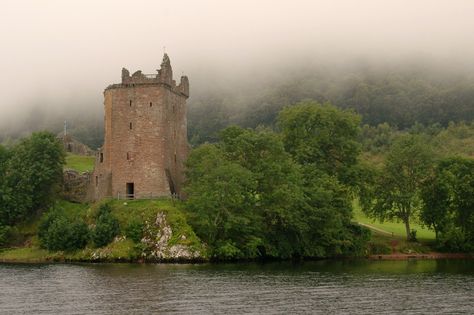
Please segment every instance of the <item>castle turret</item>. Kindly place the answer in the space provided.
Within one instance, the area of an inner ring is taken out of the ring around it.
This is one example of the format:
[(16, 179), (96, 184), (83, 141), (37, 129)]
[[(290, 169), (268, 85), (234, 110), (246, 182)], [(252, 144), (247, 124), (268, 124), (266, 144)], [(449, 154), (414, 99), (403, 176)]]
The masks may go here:
[(187, 76), (181, 76), (180, 84), (178, 87), (179, 91), (184, 95), (187, 97), (189, 97), (189, 81)]
[(122, 68), (122, 83), (128, 83), (128, 82), (130, 79), (130, 73), (126, 68)]
[(165, 53), (161, 64), (161, 68), (162, 69), (158, 70), (160, 83), (161, 82), (167, 84), (172, 85), (173, 79), (172, 69), (168, 55)]

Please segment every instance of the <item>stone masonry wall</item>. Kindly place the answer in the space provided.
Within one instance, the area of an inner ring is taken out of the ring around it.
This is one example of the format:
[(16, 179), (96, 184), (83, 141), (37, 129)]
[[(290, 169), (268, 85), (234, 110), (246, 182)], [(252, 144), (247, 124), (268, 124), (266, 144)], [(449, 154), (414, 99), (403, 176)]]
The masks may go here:
[(165, 55), (159, 73), (154, 77), (146, 76), (138, 72), (130, 76), (126, 69), (122, 70), (122, 83), (109, 86), (104, 92), (105, 126), (105, 134), (104, 145), (96, 156), (96, 164), (91, 183), (91, 199), (97, 200), (106, 197), (125, 197), (127, 183), (134, 183), (134, 198), (152, 198), (160, 196), (168, 196), (174, 193), (181, 194), (182, 186), (184, 179), (184, 163), (188, 155), (186, 112), (186, 100), (189, 94), (189, 84), (186, 77), (182, 77), (179, 87), (172, 78), (172, 72), (169, 58)]

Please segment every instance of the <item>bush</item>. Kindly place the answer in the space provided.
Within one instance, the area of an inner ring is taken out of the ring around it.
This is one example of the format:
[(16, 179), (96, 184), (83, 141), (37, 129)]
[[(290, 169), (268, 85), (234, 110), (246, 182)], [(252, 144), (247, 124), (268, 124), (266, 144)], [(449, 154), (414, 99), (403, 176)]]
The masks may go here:
[(13, 229), (9, 226), (1, 226), (0, 224), (0, 247), (3, 247), (9, 243), (11, 235), (11, 230)]
[(53, 211), (45, 217), (40, 224), (38, 234), (41, 246), (42, 247), (52, 251), (62, 250), (67, 251), (71, 251), (84, 248), (87, 244), (89, 237), (89, 230), (85, 222), (79, 219), (73, 220), (64, 215), (54, 211)]
[(230, 241), (218, 241), (216, 246), (212, 254), (212, 255), (215, 259), (222, 260), (231, 260), (235, 259), (242, 258), (242, 253), (235, 245), (235, 244)]
[(463, 233), (460, 228), (452, 227), (439, 235), (438, 244), (439, 249), (444, 251), (459, 252), (474, 252), (474, 245), (468, 241)]
[(139, 243), (143, 237), (143, 223), (137, 220), (134, 220), (130, 222), (129, 223), (125, 229), (125, 233), (126, 237), (132, 240), (136, 243)]
[(368, 246), (369, 252), (369, 254), (376, 255), (382, 255), (391, 254), (392, 252), (391, 248), (384, 242), (379, 242), (375, 241), (373, 242), (369, 242)]
[(110, 243), (119, 232), (119, 223), (117, 219), (111, 214), (110, 206), (107, 204), (105, 204), (100, 206), (96, 219), (96, 225), (94, 230), (92, 234), (92, 238), (96, 247), (102, 247)]

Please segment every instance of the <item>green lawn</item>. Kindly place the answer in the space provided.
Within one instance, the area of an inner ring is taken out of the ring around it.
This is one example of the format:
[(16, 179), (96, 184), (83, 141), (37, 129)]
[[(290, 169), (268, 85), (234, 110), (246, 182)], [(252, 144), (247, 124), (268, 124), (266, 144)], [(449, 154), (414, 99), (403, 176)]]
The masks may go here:
[[(367, 217), (362, 211), (358, 203), (354, 201), (354, 221), (368, 225), (373, 227), (387, 232), (392, 233), (396, 236), (406, 238), (406, 233), (404, 224), (401, 222), (385, 222), (381, 223), (377, 220), (372, 219)], [(430, 241), (435, 239), (435, 233), (432, 231), (418, 224), (411, 222), (410, 226), (417, 231), (417, 238), (422, 241)]]
[(65, 168), (67, 168), (75, 170), (81, 172), (91, 171), (94, 169), (94, 165), (95, 157), (93, 156), (82, 156), (78, 155), (68, 154), (66, 157), (66, 163)]

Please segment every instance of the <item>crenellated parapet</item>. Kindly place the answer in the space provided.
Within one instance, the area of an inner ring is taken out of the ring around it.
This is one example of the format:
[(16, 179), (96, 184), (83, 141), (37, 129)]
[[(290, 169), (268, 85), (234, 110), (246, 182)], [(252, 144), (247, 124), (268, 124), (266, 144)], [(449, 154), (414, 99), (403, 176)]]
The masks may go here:
[(139, 70), (130, 75), (130, 72), (126, 68), (122, 68), (122, 80), (121, 84), (115, 84), (111, 85), (106, 89), (113, 88), (118, 88), (131, 85), (154, 84), (159, 84), (164, 85), (168, 87), (175, 92), (183, 95), (189, 98), (189, 81), (187, 76), (182, 76), (179, 85), (176, 85), (176, 81), (173, 78), (173, 74), (171, 65), (170, 60), (167, 54), (165, 53), (161, 64), (161, 68), (157, 70), (157, 74), (143, 74), (141, 70)]

